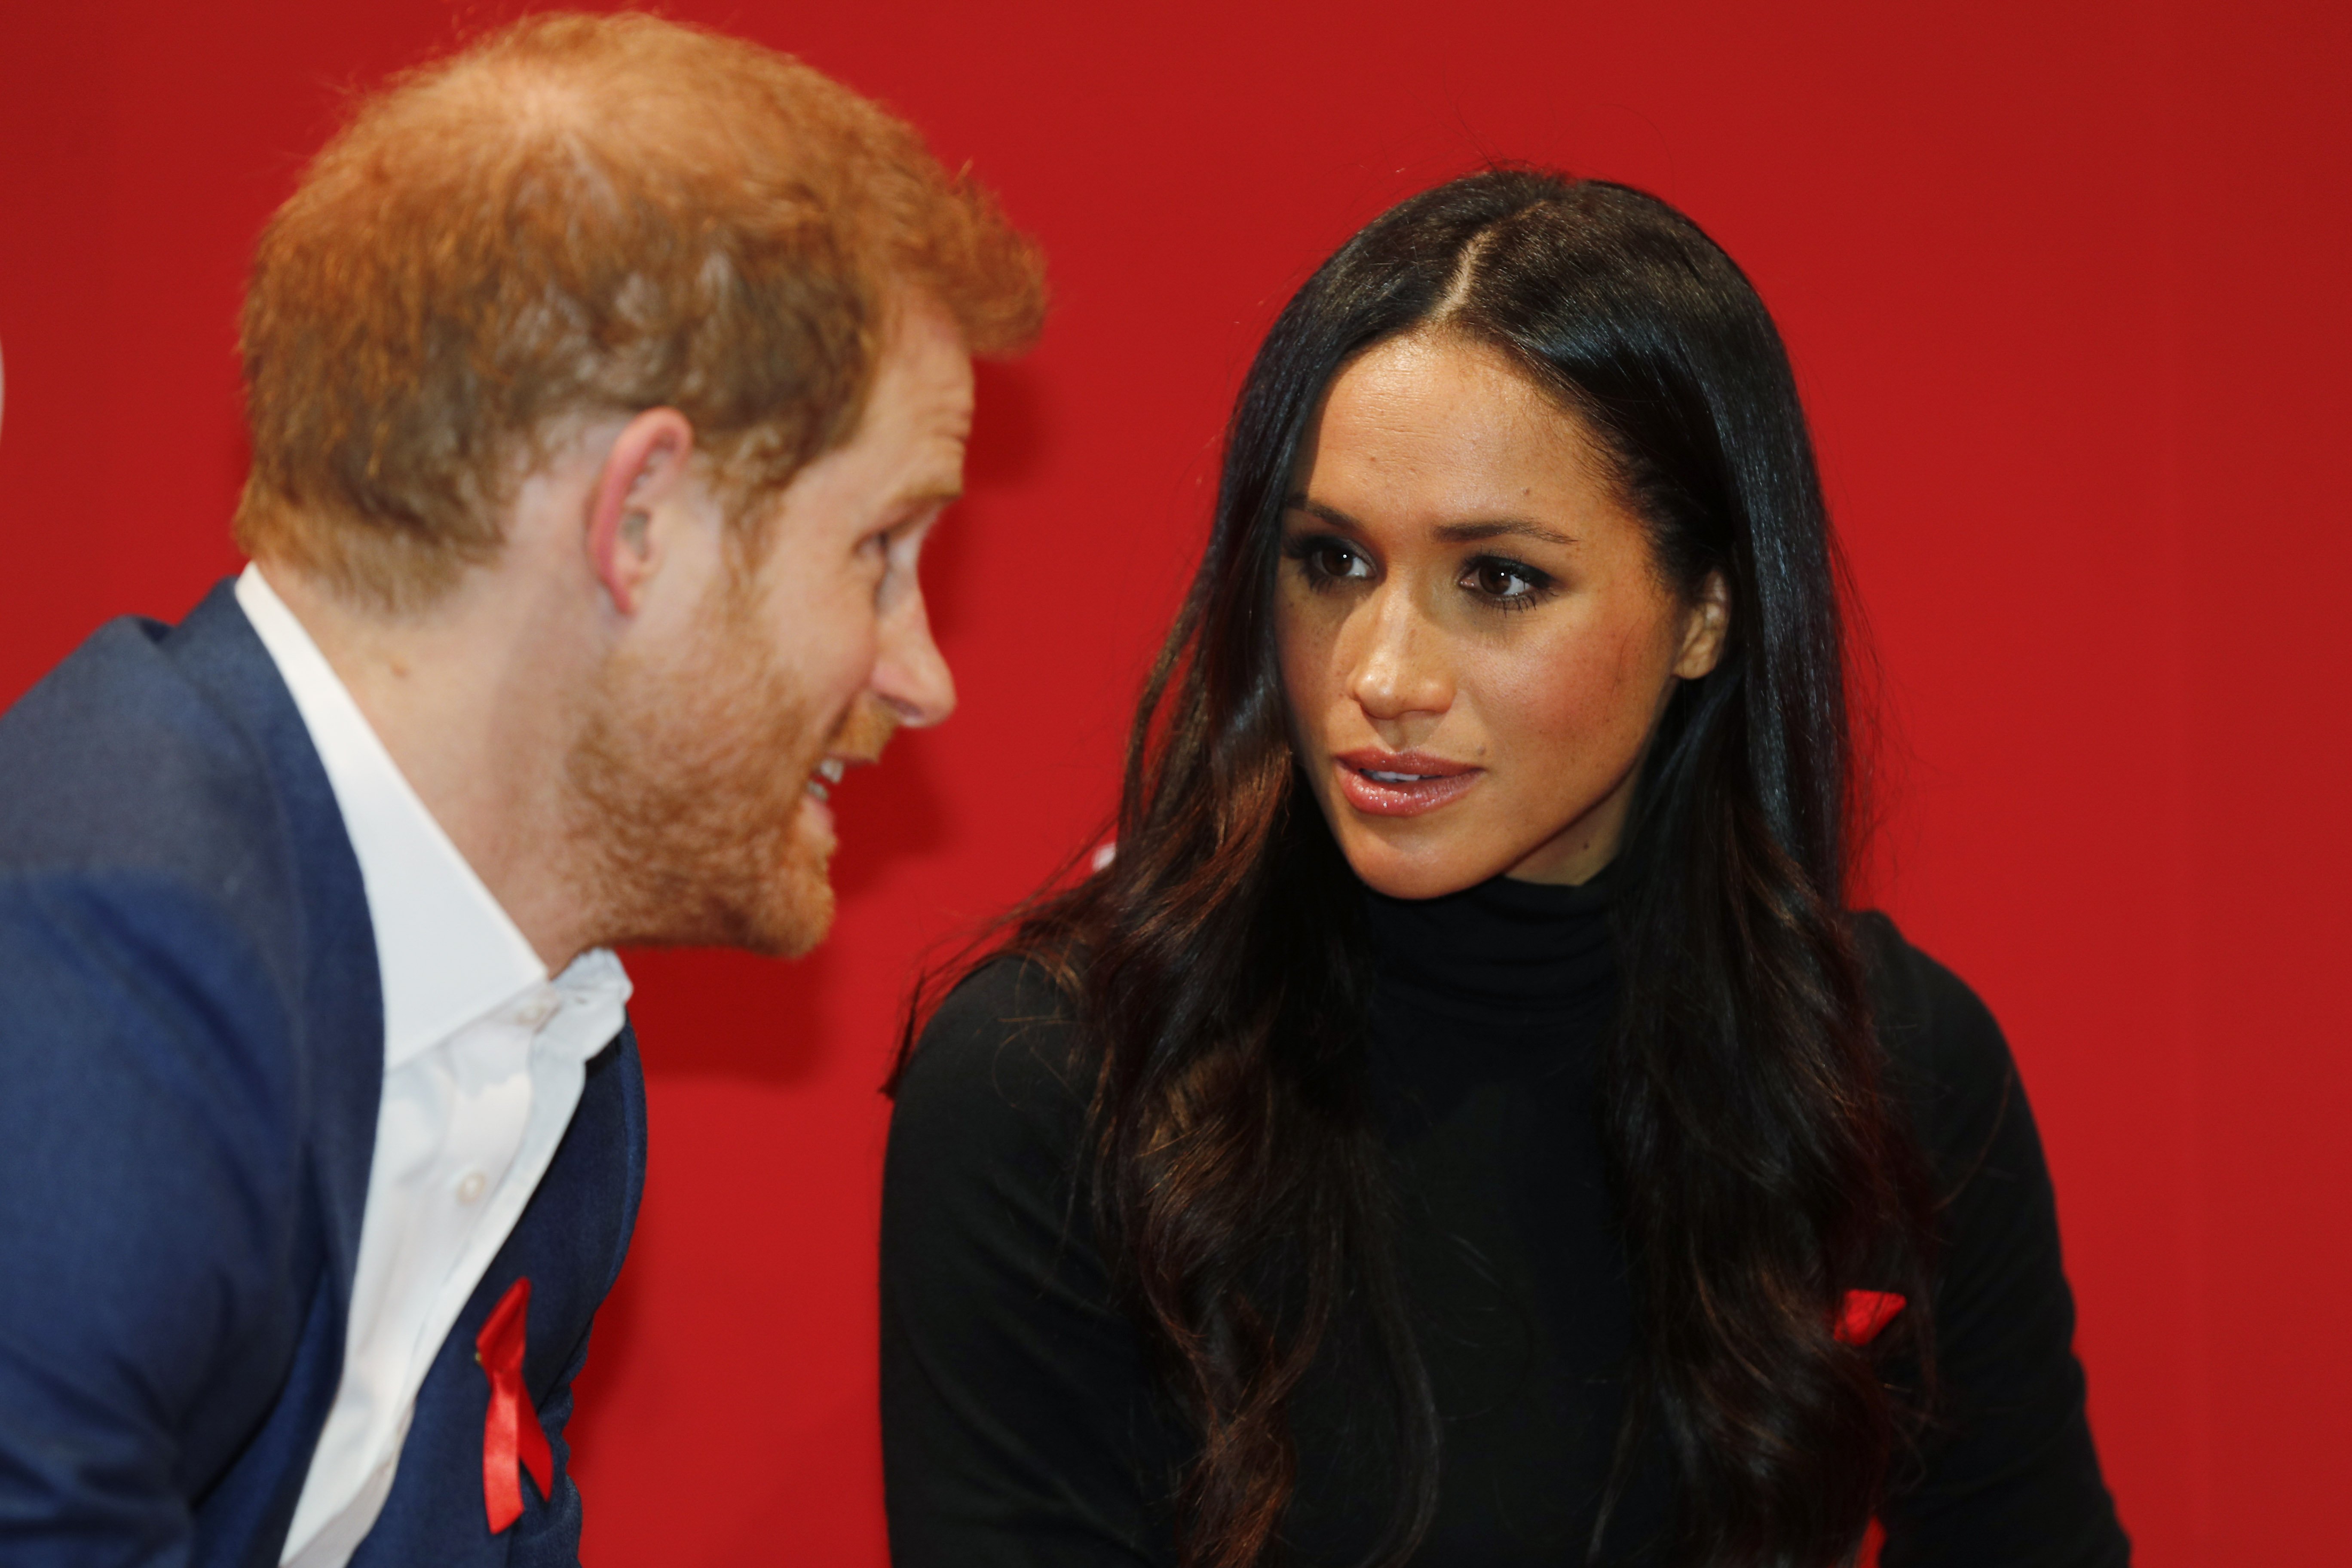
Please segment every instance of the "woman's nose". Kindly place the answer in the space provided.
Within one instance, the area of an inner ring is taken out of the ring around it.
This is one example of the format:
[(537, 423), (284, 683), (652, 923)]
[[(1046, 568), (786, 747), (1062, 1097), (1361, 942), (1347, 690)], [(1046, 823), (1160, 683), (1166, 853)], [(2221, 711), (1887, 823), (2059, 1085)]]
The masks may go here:
[(1454, 685), (1440, 632), (1427, 623), (1407, 594), (1386, 585), (1363, 603), (1349, 623), (1341, 655), (1349, 670), (1349, 693), (1373, 721), (1401, 720), (1415, 714), (1441, 714), (1451, 705)]

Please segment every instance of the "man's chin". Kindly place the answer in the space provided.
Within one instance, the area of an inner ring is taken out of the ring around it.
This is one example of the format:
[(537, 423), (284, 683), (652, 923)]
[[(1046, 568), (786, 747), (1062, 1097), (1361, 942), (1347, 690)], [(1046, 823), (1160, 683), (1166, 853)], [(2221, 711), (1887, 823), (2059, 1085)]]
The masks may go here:
[(792, 843), (782, 864), (762, 889), (749, 941), (739, 942), (766, 956), (791, 959), (804, 957), (828, 935), (835, 912), (835, 897), (828, 874), (833, 838), (810, 820), (815, 814), (804, 808), (794, 824)]
[(828, 860), (837, 846), (837, 823), (830, 803), (804, 791), (796, 805), (792, 830), (797, 852), (817, 857), (821, 861)]
[(763, 948), (766, 955), (793, 961), (806, 956), (828, 935), (835, 917), (835, 896), (829, 883), (820, 879), (813, 892), (795, 889), (789, 897), (789, 905), (772, 924), (772, 938)]

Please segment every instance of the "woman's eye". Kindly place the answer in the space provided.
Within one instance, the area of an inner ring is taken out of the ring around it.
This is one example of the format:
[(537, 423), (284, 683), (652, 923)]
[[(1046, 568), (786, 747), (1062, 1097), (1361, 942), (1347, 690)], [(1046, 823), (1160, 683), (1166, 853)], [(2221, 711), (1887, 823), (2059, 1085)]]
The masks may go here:
[(1519, 605), (1529, 604), (1551, 584), (1549, 574), (1519, 563), (1502, 560), (1486, 559), (1473, 563), (1462, 580), (1462, 584), (1494, 603)]
[(1319, 583), (1367, 579), (1372, 575), (1370, 562), (1360, 551), (1340, 541), (1327, 538), (1308, 540), (1293, 546), (1290, 552), (1302, 563), (1311, 579)]
[(1326, 547), (1322, 553), (1321, 563), (1326, 574), (1337, 578), (1362, 578), (1370, 575), (1370, 564), (1360, 553), (1346, 546), (1333, 545)]

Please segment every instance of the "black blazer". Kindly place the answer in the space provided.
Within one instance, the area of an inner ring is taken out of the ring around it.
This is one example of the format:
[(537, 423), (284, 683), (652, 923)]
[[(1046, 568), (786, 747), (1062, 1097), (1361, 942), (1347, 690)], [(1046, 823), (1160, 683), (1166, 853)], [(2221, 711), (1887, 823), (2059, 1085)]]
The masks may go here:
[[(29, 1568), (89, 1563), (274, 1568), (339, 1380), (384, 1064), (375, 947), (360, 871), (322, 766), (285, 685), (225, 582), (178, 627), (127, 618), (108, 624), (0, 719), (0, 1562)], [(548, 1172), (428, 1371), (388, 1501), (354, 1568), (576, 1563), (581, 1516), (562, 1434), (593, 1314), (621, 1268), (643, 1184), (644, 1091), (634, 1036), (626, 1029), (589, 1065), (582, 1102)], [(482, 1447), (488, 1387), (471, 1346), (490, 1309), (519, 1276), (531, 1279), (524, 1376), (556, 1453), (554, 1496), (524, 1480), (524, 1518), (493, 1537), (485, 1510)]]

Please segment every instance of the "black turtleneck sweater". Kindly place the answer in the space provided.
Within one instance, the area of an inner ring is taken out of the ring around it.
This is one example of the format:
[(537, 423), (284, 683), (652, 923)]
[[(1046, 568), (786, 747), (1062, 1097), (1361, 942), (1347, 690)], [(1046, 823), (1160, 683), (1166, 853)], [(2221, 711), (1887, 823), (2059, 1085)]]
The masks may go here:
[[(1433, 1568), (1581, 1565), (1621, 1422), (1634, 1314), (1600, 1134), (1595, 1061), (1616, 995), (1603, 880), (1580, 889), (1498, 880), (1424, 903), (1369, 897), (1379, 978), (1366, 1061), (1370, 1100), (1394, 1172), (1399, 1271), (1444, 1427), (1437, 1518), (1413, 1562)], [(1175, 1563), (1168, 1496), (1191, 1451), (1182, 1426), (1153, 1386), (1136, 1330), (1114, 1307), (1076, 1184), (1087, 1089), (1066, 1004), (1034, 968), (1000, 960), (960, 986), (926, 1031), (903, 1082), (889, 1140), (882, 1248), (884, 1435), (892, 1551), (897, 1568), (1167, 1568)], [(1948, 1201), (1934, 1322), (1942, 1403), (1918, 1479), (1885, 1509), (1885, 1567), (2094, 1568), (2128, 1561), (2086, 1427), (2050, 1186), (2029, 1111), (1997, 1025), (1962, 983), (1904, 942), (1883, 916), (1861, 921), (1883, 1038)], [(1299, 1482), (1282, 1531), (1286, 1561), (1322, 1568), (1358, 1562), (1387, 1517), (1391, 1489), (1381, 1392), (1339, 1335), (1292, 1402)], [(1599, 1561), (1651, 1562), (1674, 1505), (1666, 1468), (1654, 1447), (1635, 1465)]]

